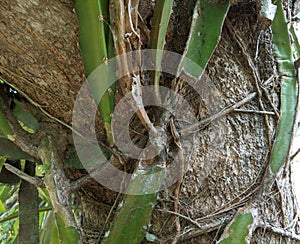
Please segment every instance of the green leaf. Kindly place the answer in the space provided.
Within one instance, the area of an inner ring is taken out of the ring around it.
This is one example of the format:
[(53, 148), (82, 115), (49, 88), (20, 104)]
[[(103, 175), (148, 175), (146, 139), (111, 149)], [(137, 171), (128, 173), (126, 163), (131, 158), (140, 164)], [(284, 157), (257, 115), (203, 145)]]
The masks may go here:
[(36, 132), (39, 130), (40, 126), (40, 124), (34, 116), (23, 108), (22, 104), (16, 100), (15, 101), (15, 106), (13, 112), (16, 117), (25, 127), (26, 129), (27, 127), (30, 129), (25, 130), (29, 132)]
[(6, 212), (7, 211), (4, 206), (3, 202), (0, 200), (0, 213)]
[(0, 184), (0, 200), (2, 201), (6, 200), (8, 195), (9, 195), (9, 193), (12, 188), (12, 186), (10, 185), (4, 184)]
[[(131, 181), (128, 186), (127, 193), (124, 198), (119, 209), (114, 218), (112, 226), (106, 239), (104, 239), (102, 243), (109, 244), (124, 244), (128, 243), (133, 244), (140, 244), (146, 234), (151, 217), (152, 211), (156, 203), (157, 197), (157, 193), (159, 190), (164, 178), (164, 169), (156, 166), (154, 168), (145, 174), (137, 171), (132, 177)], [(143, 194), (141, 195), (132, 195), (134, 194)]]
[(38, 188), (39, 194), (39, 196), (43, 201), (49, 205), (51, 205), (51, 203), (49, 193), (45, 188)]
[(106, 87), (108, 87), (109, 76), (109, 72), (108, 68), (101, 76), (97, 75), (92, 81), (89, 77), (100, 65), (106, 65), (109, 53), (112, 54), (112, 42), (106, 43), (110, 39), (108, 29), (103, 19), (104, 17), (108, 15), (108, 5), (107, 1), (103, 1), (92, 0), (88, 1), (84, 0), (75, 0), (75, 6), (80, 28), (80, 33), (79, 37), (80, 41), (80, 45), (86, 77), (88, 77), (88, 81), (93, 95), (95, 99), (101, 94), (104, 93), (99, 103), (98, 108), (102, 117), (109, 142), (113, 145), (113, 138), (111, 128), (111, 115), (113, 111), (114, 97), (114, 87), (111, 92), (105, 91)]
[(0, 110), (0, 134), (5, 136), (9, 135), (13, 135), (13, 133), (12, 129), (9, 124), (3, 113)]
[[(161, 0), (155, 2), (155, 6), (154, 10), (152, 27), (150, 35), (150, 45), (151, 49), (159, 50), (163, 50), (164, 49), (166, 33), (169, 21), (171, 14), (173, 4), (173, 0)], [(157, 68), (152, 74), (152, 79), (155, 86), (156, 91), (156, 96), (159, 100), (160, 102), (159, 90), (159, 86), (160, 72)], [(162, 61), (162, 57), (163, 53), (161, 52), (156, 52), (155, 60), (156, 66), (157, 67), (160, 67)]]
[(84, 169), (84, 167), (81, 162), (77, 154), (75, 149), (73, 150), (72, 150), (68, 159), (66, 162), (66, 163), (65, 167), (68, 168)]
[[(68, 168), (85, 169), (94, 169), (100, 167), (104, 163), (110, 158), (110, 154), (106, 151), (104, 147), (100, 145), (96, 145), (90, 146), (91, 145), (86, 146), (82, 145), (80, 150), (83, 150), (79, 152), (81, 156), (81, 157), (85, 157), (89, 160), (83, 164), (85, 165), (83, 165), (77, 154), (76, 150), (71, 151), (69, 159), (66, 161), (66, 165), (64, 165)], [(103, 157), (98, 157), (99, 153), (97, 153), (99, 149), (99, 146), (103, 153)], [(95, 153), (92, 153), (94, 149)]]
[(276, 174), (284, 164), (288, 156), (295, 120), (296, 109), (298, 97), (297, 80), (297, 76), (294, 64), (291, 42), (289, 36), (288, 26), (285, 17), (283, 7), (281, 1), (277, 1), (277, 12), (272, 25), (274, 48), (276, 59), (278, 63), (278, 67), (281, 80), (281, 98), (279, 126), (278, 125), (277, 133), (271, 155), (271, 162), (270, 167), (272, 173)]
[[(3, 203), (6, 199), (7, 201), (7, 198), (12, 188), (12, 185), (6, 184), (1, 184), (0, 187), (0, 199)], [(15, 190), (16, 192), (16, 189)]]
[(57, 226), (58, 238), (60, 242), (59, 243), (63, 244), (78, 243), (78, 242), (80, 238), (79, 234), (75, 228), (73, 227), (71, 227), (65, 228), (65, 225), (61, 217), (57, 214), (55, 214), (56, 226)]
[(55, 223), (55, 219), (53, 211), (52, 211), (50, 212), (49, 212), (44, 223), (44, 224), (41, 229), (42, 229), (42, 231), (40, 235), (40, 244), (44, 244), (47, 243), (52, 244), (59, 243), (58, 240), (58, 235), (57, 228)]
[[(187, 58), (183, 63), (181, 63), (179, 71), (183, 69), (189, 74), (194, 77), (200, 77), (208, 62), (220, 38), (222, 27), (230, 5), (228, 0), (222, 1), (198, 0), (194, 12), (189, 37), (187, 42), (186, 49), (183, 55)], [(190, 65), (188, 59), (199, 65), (202, 69), (195, 70), (190, 67), (194, 67)]]
[(245, 210), (247, 211), (238, 211), (238, 212), (234, 218), (225, 229), (220, 239), (217, 243), (220, 244), (244, 244), (248, 243), (247, 239), (248, 240), (253, 228), (254, 228), (254, 220), (256, 213), (253, 211), (249, 211)]
[(47, 218), (44, 223), (41, 234), (40, 241), (41, 244), (47, 243), (52, 244), (60, 243), (63, 244), (77, 243), (81, 239), (80, 238), (79, 234), (75, 228), (71, 227), (65, 228), (65, 226), (62, 219), (56, 214), (52, 211), (47, 215)]
[(88, 1), (84, 0), (75, 0), (75, 8), (79, 22), (80, 32), (80, 45), (82, 53), (85, 70), (86, 78), (100, 65), (104, 63), (104, 59), (107, 58), (106, 42), (105, 37), (104, 29), (104, 25), (103, 21), (99, 21), (100, 16), (103, 15), (99, 10), (98, 0), (92, 0)]
[(293, 51), (295, 52), (297, 60), (298, 59), (300, 58), (300, 46), (299, 39), (298, 39), (296, 34), (295, 32), (294, 25), (291, 25), (290, 30), (290, 32), (293, 38), (293, 47), (294, 45)]
[(14, 160), (24, 159), (29, 160), (34, 160), (31, 156), (24, 152), (17, 146), (12, 142), (9, 140), (5, 138), (0, 138), (0, 155), (7, 158)]
[(12, 242), (12, 244), (16, 244), (19, 243), (18, 238), (18, 233), (19, 221), (17, 218), (14, 222), (13, 228), (14, 230), (14, 234), (15, 234), (14, 238)]
[(0, 171), (1, 171), (3, 163), (6, 163), (4, 162), (8, 159), (6, 157), (0, 156)]

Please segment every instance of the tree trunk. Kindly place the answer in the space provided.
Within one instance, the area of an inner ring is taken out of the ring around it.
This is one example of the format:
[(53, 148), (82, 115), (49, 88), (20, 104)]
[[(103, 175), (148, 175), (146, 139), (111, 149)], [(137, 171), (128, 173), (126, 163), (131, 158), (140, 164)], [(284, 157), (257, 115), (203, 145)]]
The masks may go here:
[[(39, 241), (39, 233), (38, 229), (39, 225), (38, 197), (38, 192), (36, 187), (25, 181), (22, 181), (20, 186), (19, 193), (19, 220), (20, 224), (19, 233), (19, 243), (25, 243), (23, 244), (38, 243)], [(24, 172), (30, 174), (28, 175), (35, 176), (35, 165), (31, 162), (27, 161), (26, 163)]]
[[(179, 91), (192, 106), (197, 118), (201, 120), (215, 114), (247, 97), (251, 93), (260, 94), (246, 104), (240, 109), (221, 117), (194, 134), (194, 146), (190, 156), (185, 154), (188, 167), (180, 188), (178, 211), (174, 211), (176, 184), (160, 192), (160, 196), (152, 215), (150, 233), (156, 236), (157, 243), (171, 243), (177, 234), (179, 243), (211, 243), (218, 240), (224, 229), (238, 210), (250, 206), (258, 210), (258, 224), (252, 237), (251, 243), (300, 243), (298, 211), (291, 180), (291, 169), (288, 163), (276, 178), (268, 177), (270, 155), (277, 130), (281, 85), (272, 47), (272, 34), (269, 28), (263, 30), (257, 18), (257, 3), (253, 1), (239, 1), (231, 7), (223, 28), (221, 39), (208, 64), (200, 84), (201, 90), (185, 89)], [(73, 148), (71, 125), (73, 107), (77, 94), (84, 79), (83, 70), (78, 41), (78, 25), (72, 1), (51, 1), (51, 5), (42, 0), (16, 1), (2, 0), (0, 7), (0, 74), (7, 84), (17, 91), (26, 108), (38, 118), (42, 125), (39, 135), (27, 143), (37, 146), (41, 137), (45, 134), (51, 134), (56, 141), (57, 149), (63, 163), (68, 159)], [(93, 181), (79, 190), (82, 206), (82, 223), (85, 243), (96, 243), (107, 230), (113, 215), (109, 215), (111, 208), (115, 211), (117, 204), (114, 204), (118, 194)], [(183, 53), (189, 32), (195, 1), (183, 1), (177, 0), (174, 5), (167, 36), (166, 48), (172, 52)], [(146, 40), (153, 9), (151, 1), (141, 1), (140, 12), (141, 17), (140, 24)], [(82, 170), (66, 169), (67, 176), (73, 181), (86, 173)], [(173, 77), (164, 74), (161, 84), (169, 88)], [(103, 123), (99, 121), (96, 128), (99, 135), (104, 135)], [(256, 71), (258, 72), (264, 91), (257, 84)], [(291, 7), (286, 0), (287, 11), (291, 11)], [(144, 243), (149, 243), (145, 238)]]

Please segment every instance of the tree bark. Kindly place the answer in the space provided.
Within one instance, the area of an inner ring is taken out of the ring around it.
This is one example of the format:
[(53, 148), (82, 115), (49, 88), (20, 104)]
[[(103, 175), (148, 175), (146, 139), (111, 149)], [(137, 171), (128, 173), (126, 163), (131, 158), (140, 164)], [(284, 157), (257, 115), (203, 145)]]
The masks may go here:
[[(258, 210), (260, 223), (254, 232), (251, 243), (296, 243), (300, 241), (299, 232), (298, 210), (293, 190), (289, 165), (275, 178), (268, 177), (269, 159), (277, 128), (281, 86), (272, 46), (272, 34), (270, 29), (261, 29), (257, 19), (257, 6), (255, 1), (240, 1), (231, 7), (218, 45), (206, 69), (205, 77), (201, 82), (201, 90), (195, 91), (188, 89), (180, 92), (192, 105), (199, 120), (209, 117), (247, 97), (251, 92), (262, 93), (261, 97), (257, 96), (242, 108), (218, 119), (194, 135), (195, 140), (192, 157), (187, 157), (188, 170), (184, 176), (179, 197), (179, 212), (174, 214), (174, 195), (175, 185), (161, 192), (159, 200), (154, 210), (149, 231), (157, 237), (157, 243), (171, 243), (175, 235), (174, 220), (179, 217), (181, 231), (178, 243), (211, 243), (218, 239), (227, 225), (239, 208), (251, 206)], [(52, 133), (61, 146), (58, 150), (63, 161), (68, 159), (72, 147), (71, 130), (64, 125), (71, 125), (72, 110), (77, 93), (84, 80), (83, 69), (78, 42), (78, 25), (73, 7), (73, 1), (51, 1), (51, 5), (44, 1), (36, 0), (27, 1), (21, 0), (12, 1), (4, 0), (0, 7), (0, 74), (22, 97), (23, 101), (41, 120), (44, 126), (41, 133)], [(79, 190), (83, 209), (82, 213), (85, 243), (95, 243), (108, 228), (111, 208), (115, 212), (117, 194), (93, 181)], [(187, 38), (195, 1), (178, 1), (174, 6), (166, 42), (167, 49), (179, 53), (183, 52)], [(145, 21), (140, 23), (146, 43), (149, 23), (153, 9), (149, 1), (140, 7), (141, 18)], [(81, 170), (65, 170), (69, 178), (73, 180), (84, 174)], [(265, 90), (259, 90), (255, 76), (257, 70)], [(173, 77), (165, 75), (161, 84), (169, 87)], [(100, 135), (104, 133), (101, 121), (98, 125)]]

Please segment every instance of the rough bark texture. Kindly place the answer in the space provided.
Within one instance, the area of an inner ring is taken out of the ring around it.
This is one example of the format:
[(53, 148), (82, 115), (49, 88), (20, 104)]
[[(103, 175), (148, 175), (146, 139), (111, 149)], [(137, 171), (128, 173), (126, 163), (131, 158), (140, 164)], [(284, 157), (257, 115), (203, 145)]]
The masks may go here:
[(1, 5), (1, 17), (0, 26), (1, 42), (0, 46), (1, 54), (1, 75), (9, 81), (20, 90), (26, 93), (31, 99), (39, 104), (52, 115), (70, 124), (71, 122), (73, 103), (77, 92), (83, 79), (83, 70), (78, 43), (78, 26), (75, 13), (71, 9), (64, 6), (58, 1), (51, 1), (51, 3), (37, 0), (33, 1), (3, 1)]
[[(236, 40), (230, 28), (242, 39), (246, 50), (250, 55), (259, 71), (265, 91), (260, 101), (257, 97), (243, 107), (243, 109), (274, 112), (273, 116), (257, 113), (234, 112), (220, 119), (194, 135), (197, 147), (193, 149), (195, 155), (188, 160), (189, 167), (182, 184), (179, 201), (179, 213), (187, 217), (180, 220), (182, 234), (178, 242), (187, 243), (211, 243), (219, 238), (222, 231), (239, 207), (247, 205), (258, 208), (261, 227), (257, 228), (253, 237), (251, 243), (299, 243), (300, 239), (292, 238), (291, 233), (299, 234), (299, 225), (296, 205), (290, 178), (290, 166), (286, 167), (276, 180), (266, 177), (270, 153), (274, 139), (278, 119), (276, 115), (279, 107), (280, 81), (277, 77), (277, 69), (272, 50), (270, 30), (261, 30), (257, 22), (255, 1), (240, 1), (236, 5), (231, 7), (227, 20), (230, 24), (224, 26), (221, 40), (208, 65), (206, 72), (208, 78), (202, 81), (206, 88), (196, 96), (193, 91), (187, 90), (182, 92), (192, 104), (199, 119), (205, 118), (242, 99), (252, 92), (258, 92), (253, 74), (253, 70)], [(72, 109), (77, 92), (84, 79), (80, 53), (78, 43), (78, 26), (72, 2), (51, 1), (51, 5), (45, 1), (37, 0), (26, 1), (22, 0), (11, 1), (4, 0), (0, 7), (0, 75), (16, 88), (44, 109), (52, 116), (66, 123), (71, 124)], [(110, 210), (118, 194), (105, 189), (95, 181), (80, 190), (83, 210), (83, 223), (86, 243), (94, 243), (98, 239)], [(174, 215), (164, 210), (173, 211), (173, 187), (160, 193), (160, 199), (153, 213), (150, 232), (158, 238), (158, 243), (171, 243), (175, 234)], [(185, 46), (194, 5), (192, 1), (175, 1), (174, 9), (167, 37), (167, 49), (182, 53)], [(65, 160), (69, 155), (71, 140), (71, 131), (64, 126), (58, 126), (60, 133), (56, 137), (61, 144), (60, 153)], [(144, 37), (147, 41), (152, 13), (152, 4), (148, 1), (139, 9), (144, 22), (139, 25), (144, 28)], [(72, 180), (85, 173), (78, 170), (67, 171)], [(170, 78), (166, 74), (162, 83), (169, 87)], [(286, 232), (281, 233), (267, 226), (274, 226)], [(197, 221), (202, 228), (197, 227), (190, 220)], [(43, 111), (40, 116), (45, 117)]]

